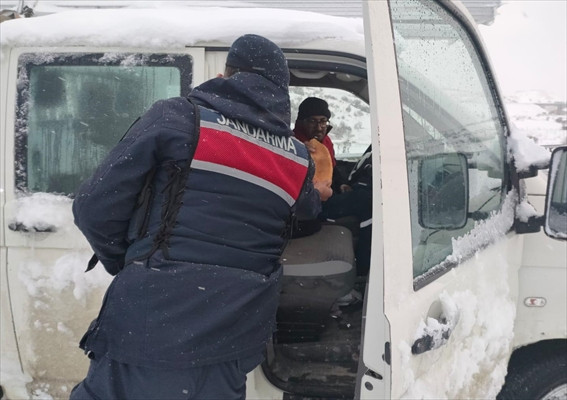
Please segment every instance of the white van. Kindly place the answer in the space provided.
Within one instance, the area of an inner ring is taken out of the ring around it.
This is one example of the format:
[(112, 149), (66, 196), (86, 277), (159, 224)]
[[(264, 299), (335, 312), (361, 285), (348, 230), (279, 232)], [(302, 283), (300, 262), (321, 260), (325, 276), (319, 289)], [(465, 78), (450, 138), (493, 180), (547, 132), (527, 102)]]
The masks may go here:
[[(496, 398), (553, 399), (567, 396), (567, 289), (567, 244), (567, 221), (566, 148), (556, 150), (551, 162), (549, 195), (537, 169), (547, 168), (549, 155), (518, 152), (487, 56), (471, 17), (460, 3), (438, 0), (363, 1), (363, 20), (284, 10), (240, 8), (89, 8), (51, 13), (1, 23), (0, 216), (0, 384), (4, 399), (64, 398), (85, 375), (89, 362), (77, 345), (91, 320), (96, 316), (110, 278), (101, 267), (83, 273), (92, 251), (71, 220), (72, 194), (139, 115), (158, 99), (188, 94), (191, 88), (223, 71), (228, 47), (242, 33), (256, 33), (270, 38), (284, 48), (291, 74), (292, 117), (301, 99), (314, 95), (328, 100), (333, 114), (333, 139), (340, 168), (347, 172), (372, 144), (373, 214), (372, 221), (329, 221), (328, 225), (342, 229), (339, 238), (318, 242), (319, 246), (304, 245), (310, 237), (294, 239), (283, 257), (285, 275), (277, 331), (267, 349), (267, 360), (248, 376), (247, 399), (362, 398)], [(373, 223), (370, 273), (357, 276), (352, 250), (361, 224)], [(339, 307), (337, 300), (352, 292), (363, 294), (363, 303)], [(324, 268), (330, 260), (342, 268)]]

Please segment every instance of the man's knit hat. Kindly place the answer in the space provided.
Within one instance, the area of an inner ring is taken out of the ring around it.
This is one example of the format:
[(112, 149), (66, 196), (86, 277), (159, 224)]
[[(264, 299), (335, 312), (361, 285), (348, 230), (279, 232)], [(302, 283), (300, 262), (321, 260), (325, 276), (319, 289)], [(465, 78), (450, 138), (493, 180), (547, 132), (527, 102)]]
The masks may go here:
[(299, 106), (297, 119), (300, 120), (308, 118), (312, 116), (319, 115), (325, 116), (329, 120), (331, 117), (331, 113), (328, 107), (328, 103), (324, 100), (314, 97), (308, 97)]
[(278, 86), (288, 88), (290, 77), (286, 59), (281, 49), (273, 42), (261, 36), (252, 34), (246, 34), (235, 40), (229, 50), (227, 58), (226, 65), (232, 67), (237, 68), (243, 71), (254, 72), (268, 79)]

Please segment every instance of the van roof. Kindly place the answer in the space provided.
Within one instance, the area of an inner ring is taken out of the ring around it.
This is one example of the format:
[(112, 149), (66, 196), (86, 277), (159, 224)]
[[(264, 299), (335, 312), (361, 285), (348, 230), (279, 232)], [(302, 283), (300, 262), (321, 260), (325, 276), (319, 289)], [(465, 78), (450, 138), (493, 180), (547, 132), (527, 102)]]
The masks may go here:
[[(362, 17), (362, 0), (327, 0), (323, 3), (319, 0), (283, 0), (279, 1), (269, 0), (161, 0), (157, 1), (131, 0), (38, 0), (21, 3), (22, 0), (0, 0), (0, 8), (15, 10), (23, 5), (31, 3), (35, 14), (42, 15), (67, 9), (92, 8), (115, 8), (149, 6), (154, 7), (165, 6), (174, 4), (177, 6), (184, 3), (189, 3), (194, 6), (251, 7), (260, 8), (264, 7), (271, 8), (283, 8), (304, 11), (313, 11), (331, 15), (347, 17)], [(502, 0), (461, 0), (465, 7), (469, 10), (475, 21), (479, 24), (491, 24), (494, 20), (497, 8), (502, 5)]]
[(254, 33), (267, 37), (282, 47), (307, 48), (311, 47), (323, 50), (343, 51), (347, 48), (355, 54), (364, 55), (364, 39), (362, 18), (337, 17), (310, 12), (289, 10), (277, 10), (266, 8), (188, 7), (172, 8), (147, 8), (94, 9), (66, 11), (30, 18), (21, 18), (4, 22), (0, 26), (0, 44), (4, 47), (35, 47), (62, 46), (79, 46), (160, 49), (176, 49), (190, 46), (213, 45), (228, 46), (241, 34)]

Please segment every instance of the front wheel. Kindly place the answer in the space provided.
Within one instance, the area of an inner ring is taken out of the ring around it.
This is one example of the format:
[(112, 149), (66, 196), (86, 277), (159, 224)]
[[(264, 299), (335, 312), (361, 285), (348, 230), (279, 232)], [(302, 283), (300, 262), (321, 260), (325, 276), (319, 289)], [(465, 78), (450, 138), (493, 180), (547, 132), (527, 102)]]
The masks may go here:
[(509, 368), (503, 388), (497, 398), (499, 400), (567, 400), (567, 348), (561, 345), (560, 349), (554, 349), (554, 351), (535, 351), (523, 352), (518, 355), (514, 354), (511, 359)]

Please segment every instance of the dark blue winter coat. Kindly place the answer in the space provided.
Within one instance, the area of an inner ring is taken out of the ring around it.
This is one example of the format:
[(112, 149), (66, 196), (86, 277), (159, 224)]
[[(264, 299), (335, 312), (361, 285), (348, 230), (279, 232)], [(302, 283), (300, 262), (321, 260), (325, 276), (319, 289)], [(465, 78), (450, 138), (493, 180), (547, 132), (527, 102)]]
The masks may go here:
[(73, 205), (75, 223), (85, 235), (102, 264), (115, 277), (106, 294), (100, 313), (81, 342), (82, 349), (95, 355), (106, 353), (117, 361), (151, 367), (176, 368), (220, 362), (259, 353), (273, 332), (281, 272), (279, 257), (285, 244), (290, 212), (295, 207), (298, 214), (313, 218), (320, 210), (319, 196), (312, 186), (313, 165), (305, 147), (293, 137), (289, 125), (289, 97), (286, 91), (257, 74), (241, 72), (228, 79), (216, 78), (192, 90), (191, 99), (200, 105), (200, 136), (195, 133), (195, 107), (186, 98), (174, 98), (158, 102), (136, 122), (122, 141), (115, 147), (90, 179), (80, 187)]

